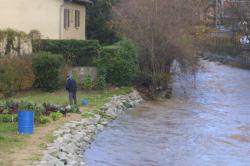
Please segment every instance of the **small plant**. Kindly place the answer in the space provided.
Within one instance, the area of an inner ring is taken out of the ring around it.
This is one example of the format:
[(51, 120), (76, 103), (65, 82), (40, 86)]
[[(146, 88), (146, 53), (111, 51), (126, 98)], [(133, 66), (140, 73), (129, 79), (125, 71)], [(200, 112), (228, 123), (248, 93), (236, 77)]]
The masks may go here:
[(93, 87), (93, 81), (90, 75), (87, 75), (84, 79), (83, 84), (83, 88), (89, 90), (91, 90)]
[(7, 100), (5, 103), (4, 107), (5, 109), (5, 113), (16, 113), (18, 107), (18, 103), (13, 100)]
[(35, 104), (33, 104), (29, 102), (25, 101), (21, 101), (18, 105), (18, 110), (21, 111), (35, 111)]
[(39, 105), (41, 104), (35, 106), (35, 112), (34, 110), (35, 114), (35, 120), (36, 122), (40, 122), (40, 117), (44, 115), (46, 110), (43, 105)]
[(45, 124), (50, 122), (49, 118), (45, 116), (40, 116), (39, 119), (39, 123), (41, 124)]
[(1, 104), (0, 102), (0, 114), (2, 114), (4, 112), (5, 108), (4, 104)]
[(63, 114), (59, 112), (53, 112), (50, 114), (50, 118), (51, 117), (53, 121), (56, 121), (63, 117)]
[(112, 119), (112, 117), (108, 115), (104, 112), (99, 110), (93, 110), (93, 113), (100, 115), (102, 118), (108, 119)]
[(5, 108), (10, 108), (8, 109), (13, 108), (17, 108), (18, 107), (18, 103), (13, 100), (7, 100), (5, 103)]
[(93, 112), (87, 111), (85, 111), (80, 115), (84, 118), (90, 118), (95, 117), (95, 114)]
[(73, 113), (80, 113), (80, 110), (78, 106), (70, 106), (70, 110), (69, 108), (68, 112)]
[(1, 114), (0, 117), (0, 122), (6, 123), (13, 122), (17, 122), (17, 115), (15, 114), (16, 115), (6, 114)]

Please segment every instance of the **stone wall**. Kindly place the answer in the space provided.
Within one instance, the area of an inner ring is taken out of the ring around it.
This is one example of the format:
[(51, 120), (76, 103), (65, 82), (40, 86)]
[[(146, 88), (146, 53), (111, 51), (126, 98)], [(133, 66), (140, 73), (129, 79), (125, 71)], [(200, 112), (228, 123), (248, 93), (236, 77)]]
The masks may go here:
[(95, 67), (73, 67), (70, 72), (72, 73), (74, 79), (76, 79), (78, 83), (81, 83), (79, 84), (83, 83), (84, 78), (89, 75), (94, 80), (96, 80), (97, 74), (97, 68)]
[[(117, 96), (114, 97), (99, 110), (102, 114), (92, 113), (92, 115), (88, 118), (83, 119), (79, 121), (74, 121), (64, 124), (61, 128), (54, 132), (54, 135), (56, 138), (52, 144), (49, 144), (47, 150), (45, 151), (41, 161), (32, 164), (35, 166), (55, 166), (53, 165), (60, 166), (66, 165), (73, 166), (86, 166), (84, 159), (84, 152), (95, 138), (96, 135), (104, 129), (108, 122), (116, 118), (120, 114), (129, 110), (137, 105), (143, 101), (143, 100), (137, 91), (133, 91), (133, 92), (127, 95)], [(104, 113), (110, 117), (109, 119), (107, 116), (100, 116)]]

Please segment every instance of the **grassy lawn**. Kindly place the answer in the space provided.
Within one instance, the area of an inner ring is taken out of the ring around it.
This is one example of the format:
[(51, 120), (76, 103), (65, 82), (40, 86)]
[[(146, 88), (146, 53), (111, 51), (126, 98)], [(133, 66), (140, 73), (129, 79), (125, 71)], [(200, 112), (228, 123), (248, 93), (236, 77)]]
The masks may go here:
[[(68, 95), (66, 91), (64, 90), (60, 90), (55, 92), (49, 93), (50, 92), (33, 91), (20, 93), (9, 99), (18, 100), (16, 101), (24, 100), (36, 103), (49, 103), (61, 105), (68, 105)], [(121, 95), (126, 94), (132, 91), (132, 87), (124, 87), (122, 88), (109, 90), (97, 91), (78, 91), (77, 95), (78, 103), (79, 104), (82, 99), (88, 99), (90, 104), (96, 106), (97, 108), (101, 106), (107, 101), (109, 97), (111, 97), (115, 95)], [(0, 102), (4, 102), (4, 99), (0, 99)]]
[(25, 142), (23, 141), (25, 137), (30, 137), (28, 136), (23, 136), (18, 134), (17, 131), (17, 123), (0, 123), (0, 155), (3, 152), (12, 152), (13, 148), (16, 147), (20, 146)]
[(19, 135), (17, 132), (17, 123), (0, 123), (0, 165), (6, 165), (5, 162), (6, 154), (10, 154), (14, 152), (17, 148), (19, 148), (23, 146), (25, 142), (30, 136)]
[[(7, 156), (13, 153), (17, 153), (21, 149), (25, 148), (30, 141), (33, 136), (29, 136), (19, 135), (17, 132), (17, 123), (0, 123), (0, 165), (9, 165), (9, 163), (3, 160)], [(18, 100), (16, 101), (24, 100), (36, 103), (45, 103), (43, 102), (61, 105), (68, 105), (68, 93), (64, 90), (60, 90), (52, 93), (37, 91), (33, 91), (20, 93), (9, 99)], [(132, 91), (132, 87), (126, 87), (122, 88), (110, 90), (96, 91), (79, 91), (77, 95), (79, 104), (82, 99), (88, 99), (91, 106), (94, 106), (94, 108), (98, 108), (102, 106), (106, 102), (110, 99), (109, 98), (115, 95), (122, 95), (127, 94)], [(43, 139), (47, 140), (48, 143), (51, 140), (46, 138), (47, 137), (49, 138), (51, 130), (46, 132), (48, 133), (43, 133)], [(52, 123), (44, 126), (36, 126), (34, 127), (51, 128)], [(36, 146), (46, 145), (46, 141), (43, 143)], [(4, 99), (0, 99), (0, 102), (4, 102)], [(65, 121), (65, 119), (58, 121)], [(36, 135), (36, 133), (32, 135)]]

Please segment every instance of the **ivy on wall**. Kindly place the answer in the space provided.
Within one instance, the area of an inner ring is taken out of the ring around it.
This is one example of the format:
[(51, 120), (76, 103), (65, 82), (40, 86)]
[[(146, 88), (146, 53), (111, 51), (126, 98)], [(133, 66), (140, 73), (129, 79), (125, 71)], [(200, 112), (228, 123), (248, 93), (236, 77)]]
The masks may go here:
[(6, 55), (10, 54), (13, 49), (19, 55), (20, 55), (21, 45), (21, 39), (24, 38), (29, 38), (29, 36), (23, 32), (19, 31), (17, 31), (10, 29), (6, 29), (8, 30), (0, 30), (0, 42), (3, 48), (0, 48), (5, 50), (0, 51), (0, 56)]

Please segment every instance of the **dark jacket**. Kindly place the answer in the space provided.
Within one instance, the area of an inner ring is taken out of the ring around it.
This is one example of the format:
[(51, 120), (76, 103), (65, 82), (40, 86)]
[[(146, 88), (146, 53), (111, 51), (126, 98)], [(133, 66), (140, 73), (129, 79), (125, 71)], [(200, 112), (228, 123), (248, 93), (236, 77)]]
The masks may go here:
[(68, 79), (66, 83), (66, 89), (69, 93), (70, 92), (76, 93), (77, 89), (77, 85), (75, 80), (71, 79)]

